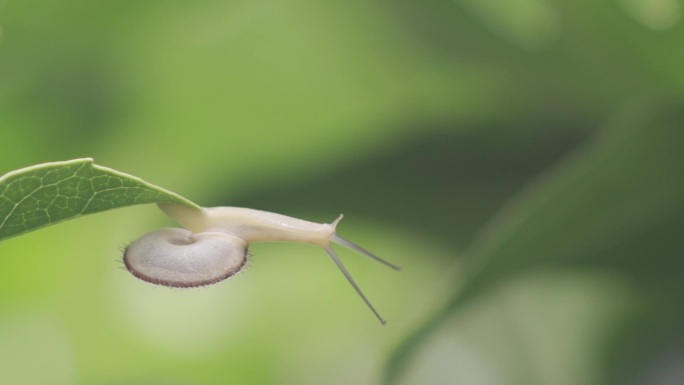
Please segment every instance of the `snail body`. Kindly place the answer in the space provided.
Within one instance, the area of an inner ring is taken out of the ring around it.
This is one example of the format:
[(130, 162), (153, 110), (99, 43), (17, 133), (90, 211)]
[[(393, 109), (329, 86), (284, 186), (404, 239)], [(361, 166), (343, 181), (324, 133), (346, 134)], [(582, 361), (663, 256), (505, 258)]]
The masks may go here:
[(165, 204), (159, 206), (164, 212), (183, 226), (194, 233), (199, 233), (215, 231), (232, 234), (248, 242), (269, 241), (277, 241), (310, 243), (325, 247), (329, 244), (335, 234), (335, 228), (342, 216), (341, 216), (331, 224), (319, 224), (279, 214), (259, 210), (236, 207), (223, 207), (205, 208), (199, 211), (193, 208), (177, 205)]
[(161, 229), (145, 235), (130, 244), (124, 251), (124, 265), (134, 276), (150, 283), (172, 287), (189, 288), (210, 285), (231, 277), (245, 266), (249, 242), (275, 241), (307, 243), (322, 246), (364, 301), (382, 323), (386, 322), (372, 306), (330, 246), (331, 242), (345, 246), (397, 270), (398, 267), (387, 262), (348, 240), (336, 235), (336, 226), (343, 217), (342, 214), (330, 224), (320, 224), (265, 211), (234, 207), (221, 207), (197, 209), (173, 204), (159, 204), (162, 210), (187, 229), (171, 228)]

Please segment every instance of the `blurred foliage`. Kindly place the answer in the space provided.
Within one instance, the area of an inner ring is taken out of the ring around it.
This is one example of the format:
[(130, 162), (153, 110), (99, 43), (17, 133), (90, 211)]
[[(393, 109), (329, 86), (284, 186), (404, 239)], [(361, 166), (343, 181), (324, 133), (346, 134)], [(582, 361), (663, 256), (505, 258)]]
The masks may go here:
[(681, 242), (684, 225), (683, 139), (682, 1), (674, 0), (550, 1), (546, 0), (324, 1), (208, 1), (202, 2), (6, 0), (0, 4), (0, 172), (42, 162), (90, 156), (96, 161), (171, 189), (203, 205), (248, 206), (327, 223), (344, 211), (339, 233), (405, 267), (399, 275), (346, 253), (341, 257), (390, 324), (381, 328), (319, 249), (295, 245), (255, 244), (249, 270), (225, 283), (200, 290), (178, 291), (146, 285), (117, 268), (118, 247), (165, 222), (154, 207), (127, 208), (73, 221), (0, 243), (0, 383), (71, 384), (377, 383), (420, 384), (662, 384), (683, 382), (684, 353)]

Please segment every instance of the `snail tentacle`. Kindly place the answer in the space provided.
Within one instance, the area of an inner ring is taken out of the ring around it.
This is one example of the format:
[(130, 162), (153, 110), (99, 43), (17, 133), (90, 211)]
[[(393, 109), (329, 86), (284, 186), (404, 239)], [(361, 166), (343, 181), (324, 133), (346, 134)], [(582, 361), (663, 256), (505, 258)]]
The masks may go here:
[(343, 246), (351, 249), (361, 254), (371, 258), (382, 264), (383, 264), (395, 270), (400, 271), (401, 267), (393, 264), (377, 256), (369, 251), (354, 243), (338, 235), (333, 235), (332, 242)]
[(383, 319), (361, 290), (336, 254), (332, 248), (328, 246), (329, 247), (324, 247), (325, 251), (327, 252), (351, 285), (366, 304), (375, 315), (379, 319), (382, 324), (386, 324), (388, 322)]

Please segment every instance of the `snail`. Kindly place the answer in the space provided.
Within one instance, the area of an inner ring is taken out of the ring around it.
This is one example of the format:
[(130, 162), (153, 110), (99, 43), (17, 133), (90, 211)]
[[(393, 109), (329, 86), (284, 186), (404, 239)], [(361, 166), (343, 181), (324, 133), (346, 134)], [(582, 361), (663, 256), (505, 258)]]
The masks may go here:
[(331, 242), (349, 248), (396, 270), (401, 269), (335, 233), (336, 227), (343, 214), (330, 224), (319, 224), (275, 213), (239, 207), (219, 207), (198, 209), (172, 204), (159, 204), (161, 209), (185, 228), (165, 228), (144, 235), (125, 248), (123, 261), (128, 271), (141, 280), (151, 283), (170, 287), (185, 288), (199, 287), (214, 284), (230, 277), (242, 269), (246, 261), (248, 246), (251, 242), (270, 241), (301, 242), (321, 246), (332, 259), (351, 285), (382, 324), (386, 323), (363, 293), (330, 245)]

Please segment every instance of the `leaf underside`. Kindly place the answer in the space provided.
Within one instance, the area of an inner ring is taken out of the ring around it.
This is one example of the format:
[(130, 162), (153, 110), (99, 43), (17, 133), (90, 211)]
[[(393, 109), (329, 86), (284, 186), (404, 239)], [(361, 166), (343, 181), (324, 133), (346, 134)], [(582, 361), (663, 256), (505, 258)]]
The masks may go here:
[(196, 204), (179, 195), (149, 183), (136, 177), (94, 164), (91, 158), (73, 160), (40, 164), (10, 172), (0, 177), (0, 240), (80, 216), (132, 205), (152, 203), (173, 203), (191, 207), (200, 208)]

